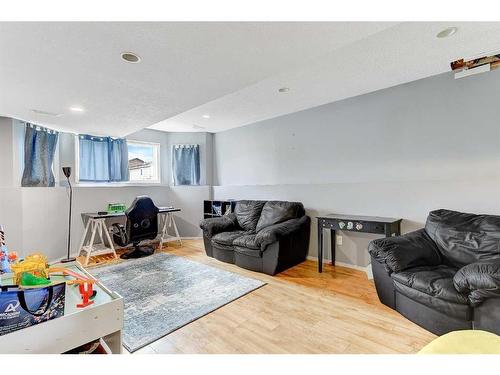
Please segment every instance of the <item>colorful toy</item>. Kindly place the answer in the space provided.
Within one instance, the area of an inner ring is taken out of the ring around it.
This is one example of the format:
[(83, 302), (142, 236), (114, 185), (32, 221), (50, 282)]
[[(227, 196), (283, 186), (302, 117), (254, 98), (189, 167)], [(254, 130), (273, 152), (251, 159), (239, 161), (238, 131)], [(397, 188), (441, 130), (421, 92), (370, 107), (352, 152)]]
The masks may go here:
[(74, 280), (69, 280), (65, 282), (69, 285), (77, 284), (79, 287), (79, 291), (82, 297), (82, 303), (76, 305), (78, 308), (85, 307), (94, 303), (95, 302), (91, 300), (95, 295), (93, 288), (94, 281), (83, 276), (66, 268), (58, 268), (54, 267), (49, 269), (48, 272), (50, 274), (60, 273), (65, 276), (69, 276), (74, 277)]
[(126, 209), (126, 205), (122, 203), (111, 203), (109, 204), (108, 205), (107, 212), (110, 213), (121, 213), (125, 211)]
[(49, 276), (57, 274), (72, 278), (65, 281), (67, 285), (77, 285), (83, 301), (76, 306), (80, 308), (88, 306), (94, 303), (91, 299), (97, 294), (93, 289), (94, 280), (90, 279), (75, 272), (67, 268), (57, 267), (49, 267), (46, 256), (40, 253), (35, 253), (25, 258), (10, 265), (11, 270), (14, 274), (13, 279), (16, 284), (22, 287), (31, 287), (46, 286), (52, 284)]
[(14, 274), (14, 282), (19, 285), (22, 285), (21, 280), (23, 273), (30, 273), (35, 276), (39, 277), (48, 278), (48, 265), (46, 256), (40, 253), (36, 253), (26, 257), (26, 258), (10, 265), (10, 269)]
[(45, 286), (51, 284), (51, 281), (47, 279), (42, 277), (38, 277), (28, 272), (23, 272), (21, 278), (19, 285), (24, 286)]
[(0, 224), (0, 274), (7, 273), (11, 273), (10, 264), (13, 262), (17, 259), (17, 253), (15, 252), (11, 252), (9, 253), (6, 245), (5, 238), (5, 233), (2, 226)]

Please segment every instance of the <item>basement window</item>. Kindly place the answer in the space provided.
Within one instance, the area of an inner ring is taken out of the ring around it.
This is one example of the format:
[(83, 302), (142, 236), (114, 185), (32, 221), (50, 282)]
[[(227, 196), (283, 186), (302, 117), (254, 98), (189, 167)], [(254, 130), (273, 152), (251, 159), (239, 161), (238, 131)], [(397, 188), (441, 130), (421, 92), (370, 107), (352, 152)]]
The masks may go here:
[(156, 143), (144, 142), (127, 140), (128, 150), (128, 158), (129, 180), (130, 182), (151, 183), (160, 183), (160, 144)]

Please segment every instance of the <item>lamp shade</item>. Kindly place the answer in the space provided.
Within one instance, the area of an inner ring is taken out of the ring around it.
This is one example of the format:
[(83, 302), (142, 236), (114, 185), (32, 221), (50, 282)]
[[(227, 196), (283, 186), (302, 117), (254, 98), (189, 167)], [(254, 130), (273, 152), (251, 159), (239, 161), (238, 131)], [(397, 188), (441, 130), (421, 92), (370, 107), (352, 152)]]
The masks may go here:
[(69, 178), (71, 175), (71, 167), (62, 167), (62, 170), (66, 178)]

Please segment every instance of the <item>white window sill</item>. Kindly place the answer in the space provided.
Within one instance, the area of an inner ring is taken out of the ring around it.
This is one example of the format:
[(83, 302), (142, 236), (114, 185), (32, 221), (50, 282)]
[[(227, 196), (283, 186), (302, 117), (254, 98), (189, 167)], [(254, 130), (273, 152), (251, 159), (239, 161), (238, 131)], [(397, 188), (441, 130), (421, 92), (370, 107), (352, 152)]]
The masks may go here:
[(168, 187), (168, 184), (163, 184), (159, 182), (117, 182), (115, 183), (111, 182), (107, 182), (100, 183), (83, 182), (79, 183), (76, 183), (71, 186), (81, 188), (93, 188), (97, 187), (106, 188), (134, 187)]

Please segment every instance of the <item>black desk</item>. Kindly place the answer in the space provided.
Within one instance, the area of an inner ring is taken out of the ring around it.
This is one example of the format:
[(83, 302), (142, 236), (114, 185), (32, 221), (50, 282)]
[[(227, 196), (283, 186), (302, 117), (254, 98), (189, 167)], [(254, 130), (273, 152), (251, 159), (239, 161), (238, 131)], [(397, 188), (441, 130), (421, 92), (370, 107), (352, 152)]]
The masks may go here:
[(323, 229), (330, 229), (331, 235), (332, 265), (335, 265), (335, 254), (336, 230), (378, 234), (385, 235), (386, 237), (399, 236), (401, 232), (400, 227), (402, 219), (370, 216), (343, 215), (339, 214), (330, 214), (317, 217), (318, 223), (318, 271), (322, 273), (323, 253)]

